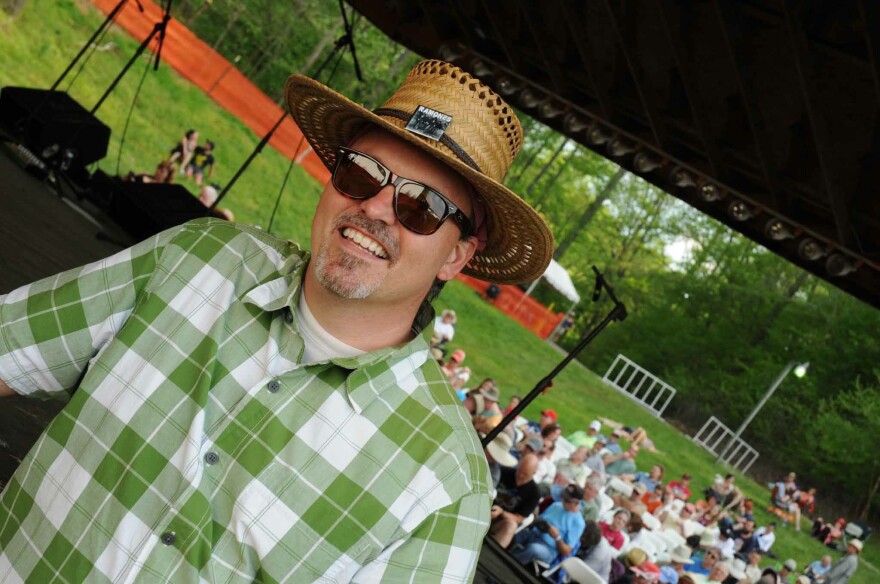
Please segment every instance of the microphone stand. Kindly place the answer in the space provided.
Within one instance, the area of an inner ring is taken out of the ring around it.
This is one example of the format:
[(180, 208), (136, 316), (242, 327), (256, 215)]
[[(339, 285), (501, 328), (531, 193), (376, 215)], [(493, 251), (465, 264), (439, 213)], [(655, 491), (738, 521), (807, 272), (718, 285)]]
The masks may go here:
[[(344, 34), (335, 43), (333, 49), (310, 77), (317, 79), (335, 55), (344, 48), (348, 47), (352, 56), (356, 75), (359, 81), (363, 82), (361, 71), (356, 54), (352, 26), (349, 22), (341, 0), (340, 5), (344, 23)], [(282, 115), (261, 140), (253, 151), (234, 175), (221, 191), (214, 203), (208, 209), (207, 215), (211, 215), (218, 205), (256, 157), (260, 154), (280, 126), (289, 114), (286, 104), (283, 104), (284, 111)]]
[(594, 265), (592, 268), (596, 276), (596, 291), (593, 295), (593, 302), (598, 301), (601, 291), (605, 290), (614, 303), (613, 308), (597, 326), (586, 332), (579, 342), (553, 370), (537, 383), (530, 393), (489, 432), (481, 441), (484, 448), (499, 434), (536, 398), (551, 385), (554, 378), (588, 345), (613, 321), (623, 321), (627, 316), (627, 311), (625, 306), (616, 296), (613, 290), (604, 277)]
[(154, 66), (154, 70), (158, 70), (160, 56), (166, 33), (167, 25), (171, 18), (171, 14), (170, 9), (172, 0), (167, 0), (162, 20), (156, 23), (153, 29), (150, 33), (144, 40), (133, 55), (94, 106), (90, 111), (93, 115), (98, 110), (106, 99), (112, 92), (134, 63), (144, 51), (155, 36), (159, 33), (159, 45), (156, 52), (156, 58)]

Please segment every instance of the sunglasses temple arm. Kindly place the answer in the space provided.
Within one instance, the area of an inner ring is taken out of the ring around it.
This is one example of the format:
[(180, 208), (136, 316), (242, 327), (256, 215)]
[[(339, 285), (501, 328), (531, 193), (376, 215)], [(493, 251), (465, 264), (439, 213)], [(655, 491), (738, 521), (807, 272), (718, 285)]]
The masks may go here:
[(586, 332), (578, 343), (559, 364), (532, 389), (530, 393), (491, 430), (480, 442), (484, 448), (514, 420), (518, 417), (521, 412), (535, 399), (551, 386), (554, 378), (573, 360), (612, 322), (625, 320), (627, 316), (627, 310), (624, 304), (619, 301), (602, 274), (593, 265), (593, 269), (597, 276), (597, 284), (603, 288), (614, 301), (614, 306), (598, 325)]

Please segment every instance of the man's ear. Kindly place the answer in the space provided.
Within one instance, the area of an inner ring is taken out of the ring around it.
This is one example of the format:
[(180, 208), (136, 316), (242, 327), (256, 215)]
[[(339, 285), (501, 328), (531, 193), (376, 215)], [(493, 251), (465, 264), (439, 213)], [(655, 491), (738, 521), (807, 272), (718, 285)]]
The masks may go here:
[(448, 281), (457, 275), (464, 268), (474, 255), (476, 251), (478, 241), (476, 236), (471, 236), (466, 239), (459, 239), (438, 273), (437, 278), (444, 281)]

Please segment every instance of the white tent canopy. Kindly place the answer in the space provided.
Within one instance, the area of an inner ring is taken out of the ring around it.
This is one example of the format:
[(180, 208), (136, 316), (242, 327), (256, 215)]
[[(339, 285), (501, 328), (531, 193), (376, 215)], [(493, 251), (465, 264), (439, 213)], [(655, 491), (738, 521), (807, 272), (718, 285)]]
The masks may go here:
[[(550, 263), (543, 276), (551, 286), (572, 302), (572, 307), (579, 302), (580, 297), (574, 286), (569, 274), (560, 264), (553, 259), (551, 259)], [(532, 282), (526, 291), (524, 296), (530, 296), (540, 279)]]
[(577, 304), (580, 300), (580, 296), (574, 286), (570, 276), (566, 270), (556, 260), (552, 259), (543, 276), (551, 286), (573, 303)]

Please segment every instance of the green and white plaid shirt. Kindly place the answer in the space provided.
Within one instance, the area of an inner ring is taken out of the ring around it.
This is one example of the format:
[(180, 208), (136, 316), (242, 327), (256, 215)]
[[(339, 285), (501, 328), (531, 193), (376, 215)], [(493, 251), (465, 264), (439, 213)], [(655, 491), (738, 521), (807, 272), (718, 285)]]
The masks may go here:
[[(471, 423), (427, 349), (431, 326), (408, 343), (352, 358), (299, 366), (303, 345), (291, 307), (296, 300), (308, 255), (292, 244), (255, 229), (213, 220), (198, 220), (168, 231), (102, 261), (37, 282), (0, 297), (0, 376), (16, 392), (27, 395), (62, 394), (69, 402), (36, 443), (0, 496), (0, 582), (292, 582), (469, 582), (489, 520), (488, 467)], [(426, 304), (417, 319), (417, 332), (432, 322), (433, 310)]]

